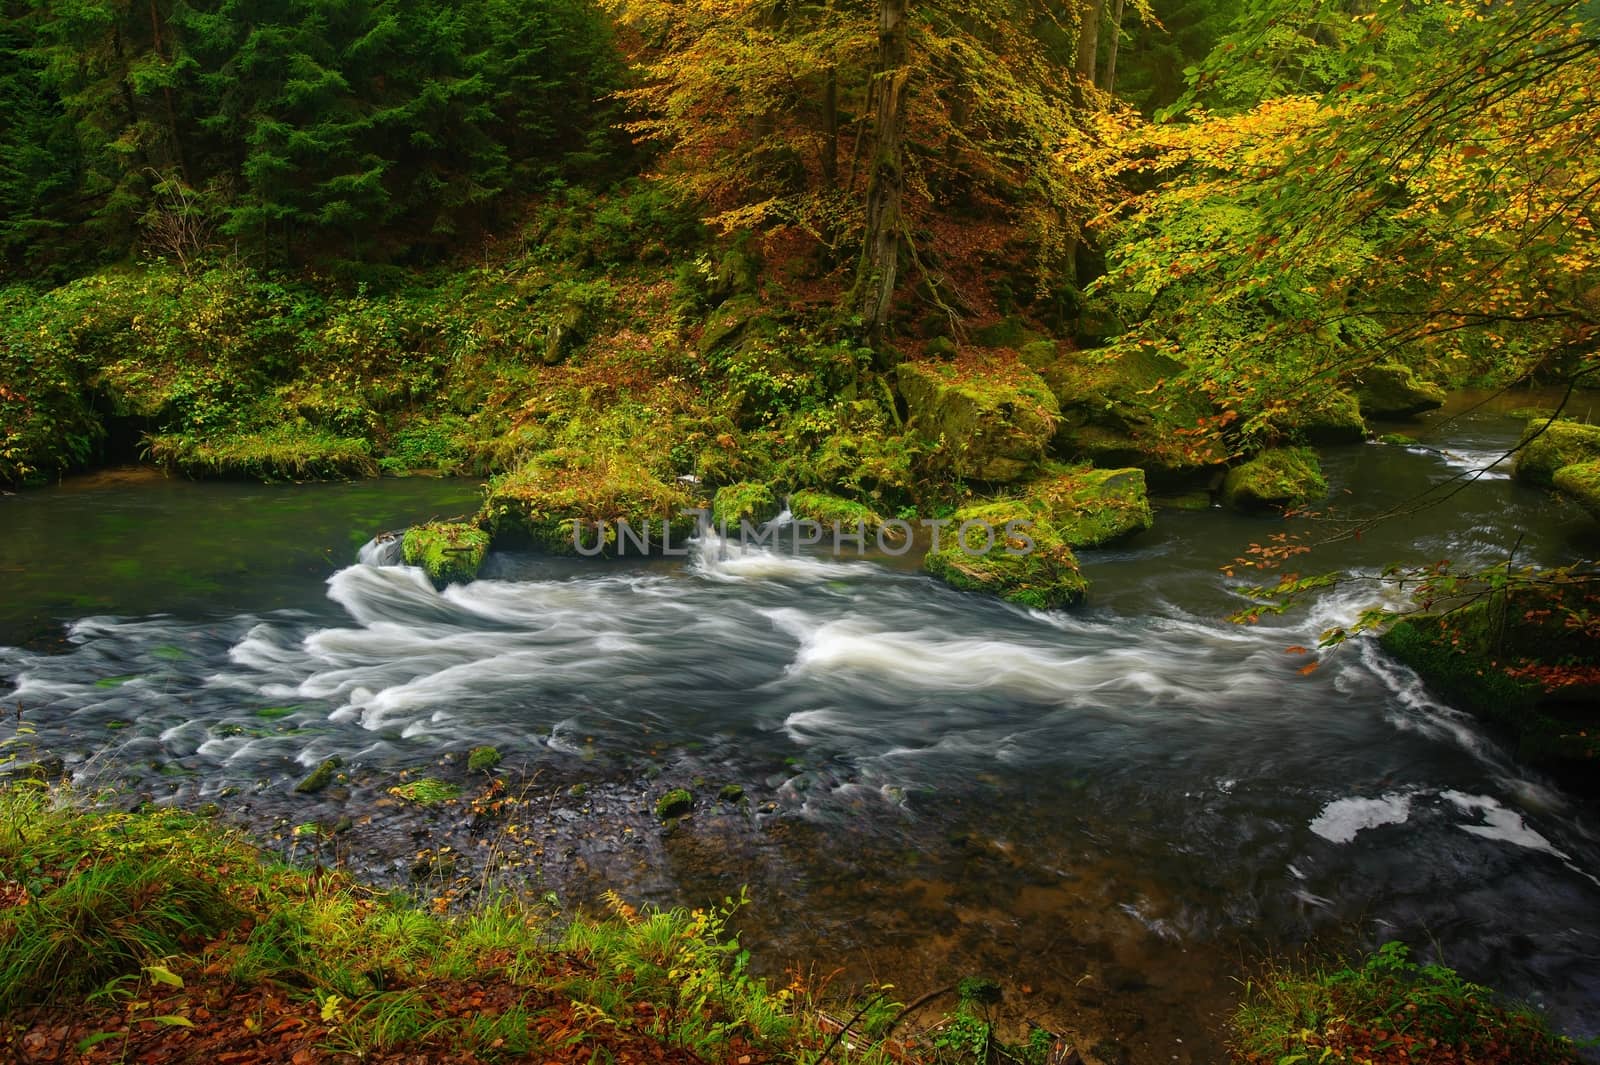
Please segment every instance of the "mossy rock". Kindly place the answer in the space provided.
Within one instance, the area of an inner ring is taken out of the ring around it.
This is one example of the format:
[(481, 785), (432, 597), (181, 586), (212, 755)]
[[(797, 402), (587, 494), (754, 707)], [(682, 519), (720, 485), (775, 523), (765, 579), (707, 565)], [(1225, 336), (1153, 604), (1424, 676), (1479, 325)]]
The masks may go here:
[(1419, 379), (1410, 368), (1395, 362), (1387, 362), (1363, 369), (1357, 376), (1356, 392), (1361, 412), (1371, 418), (1404, 418), (1441, 407), (1447, 396), (1442, 388)]
[(603, 553), (638, 550), (633, 540), (624, 537), (619, 544), (619, 523), (626, 522), (635, 535), (644, 540), (647, 551), (662, 547), (663, 522), (674, 545), (686, 541), (695, 529), (695, 518), (681, 513), (698, 503), (682, 483), (658, 480), (641, 462), (624, 453), (586, 453), (572, 447), (541, 453), (491, 482), (479, 521), (490, 529), (495, 542), (528, 543), (555, 554), (576, 554), (579, 537), (586, 552), (600, 545)]
[(487, 773), (497, 767), (503, 759), (496, 746), (483, 745), (473, 748), (468, 754), (468, 771), (475, 773)]
[(702, 331), (697, 347), (701, 355), (708, 355), (723, 349), (732, 348), (752, 337), (770, 337), (778, 331), (778, 323), (770, 317), (770, 309), (755, 296), (740, 296), (726, 301), (709, 317)]
[[(1014, 604), (1047, 610), (1081, 603), (1089, 586), (1070, 547), (1047, 525), (1039, 523), (1027, 501), (1013, 499), (994, 501), (961, 508), (943, 530), (937, 550), (930, 550), (923, 560), (925, 570), (956, 589), (995, 595)], [(960, 540), (960, 529), (970, 521), (993, 531), (992, 544), (979, 526), (971, 526), (965, 550)]]
[(719, 801), (729, 803), (739, 803), (744, 797), (745, 791), (741, 785), (733, 783), (723, 785), (718, 794)]
[(1408, 447), (1415, 446), (1419, 443), (1416, 439), (1406, 434), (1394, 433), (1387, 433), (1378, 437), (1378, 442), (1385, 445)]
[(680, 788), (668, 791), (657, 800), (654, 808), (657, 818), (663, 821), (668, 821), (687, 814), (693, 806), (693, 796), (689, 790)]
[(748, 522), (753, 526), (758, 526), (774, 517), (779, 511), (778, 500), (768, 485), (754, 482), (741, 482), (725, 486), (718, 490), (713, 499), (711, 511), (712, 522), (719, 528), (739, 529), (742, 522)]
[(1262, 452), (1247, 462), (1230, 470), (1223, 483), (1222, 496), (1224, 501), (1240, 510), (1254, 510), (1300, 506), (1326, 496), (1328, 489), (1315, 453), (1308, 447), (1270, 449)]
[(1027, 484), (1025, 499), (1036, 518), (1050, 526), (1069, 547), (1078, 548), (1102, 546), (1150, 528), (1153, 520), (1147, 496), (1144, 471), (1136, 468), (1106, 470), (1047, 463), (1044, 476)]
[(935, 449), (930, 457), (934, 466), (955, 475), (983, 482), (1001, 483), (1018, 480), (1042, 455), (1061, 418), (1058, 404), (1048, 385), (1035, 373), (1017, 361), (995, 360), (960, 364), (916, 362), (901, 363), (896, 370), (899, 391), (906, 401), (911, 429)]
[(1056, 397), (1061, 418), (1049, 448), (1052, 454), (1070, 462), (1089, 462), (1105, 468), (1135, 466), (1145, 470), (1149, 480), (1175, 488), (1202, 471), (1224, 464), (1225, 452), (1208, 434), (1184, 433), (1177, 430), (1191, 430), (1216, 412), (1197, 391), (1171, 384), (1184, 370), (1178, 362), (1153, 353), (1137, 351), (1078, 350), (1054, 341), (1036, 341), (1022, 347), (1019, 358), (1038, 373)]
[(1212, 505), (1211, 493), (1204, 491), (1195, 491), (1173, 495), (1152, 497), (1150, 502), (1153, 507), (1160, 509), (1196, 512), (1209, 510)]
[(1270, 427), (1283, 437), (1317, 446), (1356, 443), (1366, 438), (1367, 429), (1357, 397), (1349, 392), (1334, 391), (1291, 406), (1287, 412), (1269, 420)]
[(886, 519), (864, 503), (814, 491), (797, 491), (788, 496), (788, 506), (792, 516), (798, 520), (808, 520), (830, 529), (836, 524), (844, 533), (852, 533), (859, 525), (869, 532), (875, 532)]
[(1019, 348), (1033, 340), (1037, 334), (1031, 334), (1023, 320), (1016, 316), (1012, 315), (1002, 318), (998, 321), (973, 331), (972, 336), (974, 343), (987, 348)]
[(324, 789), (332, 783), (343, 764), (340, 757), (334, 756), (324, 760), (309, 774), (298, 783), (294, 789), (297, 793), (314, 794)]
[(485, 558), (490, 542), (489, 534), (477, 526), (463, 523), (426, 523), (407, 529), (402, 542), (403, 558), (408, 565), (420, 566), (436, 584), (463, 583), (475, 578)]
[(1530, 423), (1522, 438), (1515, 462), (1514, 473), (1519, 480), (1545, 487), (1553, 487), (1556, 472), (1564, 467), (1600, 460), (1600, 427), (1569, 420), (1560, 420), (1552, 422), (1536, 421)]
[(1554, 488), (1575, 500), (1600, 521), (1600, 458), (1586, 462), (1569, 464), (1557, 470), (1552, 478)]

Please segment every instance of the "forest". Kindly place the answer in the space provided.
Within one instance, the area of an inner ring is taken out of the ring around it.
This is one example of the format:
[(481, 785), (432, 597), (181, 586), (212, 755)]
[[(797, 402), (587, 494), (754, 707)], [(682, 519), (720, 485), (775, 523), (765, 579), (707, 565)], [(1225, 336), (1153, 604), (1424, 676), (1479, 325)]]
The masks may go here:
[[(0, 704), (15, 710), (0, 742), (0, 1057), (22, 1061), (924, 1061), (964, 1065), (1161, 1062), (1536, 1063), (1591, 1060), (1600, 1030), (1594, 823), (1600, 711), (1600, 0), (0, 0), (0, 579)], [(878, 551), (851, 562), (838, 549), (853, 531)]]

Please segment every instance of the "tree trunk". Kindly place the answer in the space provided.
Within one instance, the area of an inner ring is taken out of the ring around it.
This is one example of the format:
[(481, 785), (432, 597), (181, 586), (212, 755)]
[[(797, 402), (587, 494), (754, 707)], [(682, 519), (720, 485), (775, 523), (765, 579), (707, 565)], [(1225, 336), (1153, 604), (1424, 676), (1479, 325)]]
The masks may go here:
[(838, 183), (839, 121), (837, 68), (830, 68), (826, 76), (823, 99), (823, 141), (821, 149), (821, 169), (824, 186), (829, 191), (835, 190)]
[(1080, 22), (1076, 58), (1076, 72), (1086, 84), (1095, 84), (1099, 30), (1104, 8), (1104, 0), (1082, 0), (1080, 7)]
[(1115, 0), (1111, 24), (1112, 35), (1109, 47), (1106, 65), (1101, 77), (1101, 88), (1108, 93), (1114, 91), (1114, 84), (1124, 10), (1124, 0)]
[[(170, 86), (163, 86), (163, 92), (172, 157), (178, 171), (178, 175), (185, 184), (189, 184), (189, 176), (180, 139), (176, 111)], [(151, 23), (153, 48), (158, 58), (170, 63), (171, 59), (166, 53), (161, 30), (162, 23), (155, 0), (150, 0), (149, 6)]]
[(905, 119), (904, 94), (909, 76), (908, 0), (879, 0), (879, 60), (875, 79), (877, 83), (877, 106), (871, 166), (867, 193), (865, 237), (855, 285), (855, 302), (870, 339), (875, 343), (884, 333), (896, 285), (902, 226), (902, 202), (904, 189), (903, 146)]

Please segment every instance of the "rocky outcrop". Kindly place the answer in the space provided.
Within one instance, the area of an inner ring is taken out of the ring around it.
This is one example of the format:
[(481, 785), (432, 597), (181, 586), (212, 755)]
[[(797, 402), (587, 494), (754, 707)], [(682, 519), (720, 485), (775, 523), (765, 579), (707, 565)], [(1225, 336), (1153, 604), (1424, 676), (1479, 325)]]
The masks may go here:
[(1168, 384), (1182, 373), (1181, 365), (1160, 355), (1136, 351), (1109, 354), (1104, 350), (1080, 351), (1055, 341), (1038, 341), (1024, 345), (1019, 357), (1042, 377), (1055, 397), (1061, 416), (1051, 444), (1051, 454), (1068, 462), (1089, 462), (1102, 467), (1138, 466), (1152, 482), (1173, 488), (1226, 461), (1221, 447), (1207, 435), (1193, 431), (1216, 412), (1201, 394)]
[(980, 482), (1005, 483), (1018, 480), (1041, 458), (1061, 418), (1055, 396), (1045, 382), (1025, 365), (998, 357), (959, 363), (906, 362), (897, 367), (897, 382), (908, 411), (908, 427), (930, 446), (929, 466), (962, 478)]

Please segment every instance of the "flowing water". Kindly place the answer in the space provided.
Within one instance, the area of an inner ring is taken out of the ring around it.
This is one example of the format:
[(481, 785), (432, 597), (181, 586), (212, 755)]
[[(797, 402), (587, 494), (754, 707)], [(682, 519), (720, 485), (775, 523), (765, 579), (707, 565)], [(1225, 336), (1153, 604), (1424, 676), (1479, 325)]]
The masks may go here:
[[(1400, 936), (1500, 989), (1542, 1003), (1574, 1035), (1600, 1033), (1600, 829), (1594, 809), (1514, 764), (1485, 728), (1441, 702), (1366, 639), (1325, 654), (1290, 652), (1373, 601), (1371, 584), (1340, 585), (1297, 613), (1244, 628), (1219, 620), (1242, 601), (1222, 566), (1277, 531), (1322, 535), (1334, 524), (1162, 510), (1154, 529), (1117, 548), (1082, 554), (1092, 601), (1074, 612), (1038, 613), (951, 591), (899, 561), (796, 555), (701, 541), (689, 559), (590, 561), (495, 553), (478, 582), (437, 591), (373, 533), (471, 507), (473, 486), (419, 481), (281, 488), (112, 481), (0, 498), (5, 589), (0, 647), (0, 701), (23, 706), (41, 742), (83, 778), (113, 777), (184, 803), (237, 787), (284, 798), (306, 767), (333, 753), (359, 765), (401, 768), (485, 742), (553, 772), (601, 761), (748, 781), (762, 795), (762, 833), (729, 841), (687, 833), (611, 885), (662, 902), (699, 902), (751, 883), (757, 902), (744, 927), (759, 956), (896, 981), (905, 997), (976, 970), (1006, 973), (1023, 1012), (1051, 1019), (1087, 1014), (1142, 1061), (1211, 1061), (1242, 959), (1318, 939), (1349, 948)], [(1390, 519), (1295, 562), (1303, 570), (1345, 568), (1375, 574), (1390, 562), (1516, 558), (1553, 564), (1600, 556), (1600, 532), (1578, 510), (1484, 468), (1515, 441), (1520, 424), (1487, 408), (1411, 427), (1426, 447), (1360, 445), (1324, 451), (1334, 512), (1352, 519), (1397, 509)], [(1408, 503), (1431, 491), (1439, 503), (1413, 512)]]

